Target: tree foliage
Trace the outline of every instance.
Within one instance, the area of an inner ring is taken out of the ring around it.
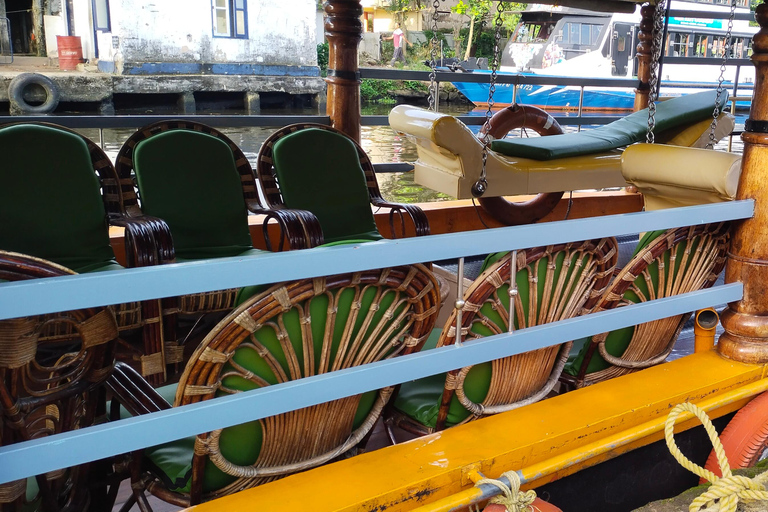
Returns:
[[[472,54],[485,27],[490,27],[495,30],[494,22],[497,12],[495,3],[490,0],[459,0],[458,4],[451,9],[454,13],[467,16],[468,36],[463,39],[459,37],[461,44],[466,44],[465,60]],[[518,12],[524,10],[527,4],[514,2],[502,2],[502,23],[507,35],[513,31],[520,19]],[[460,54],[457,47],[456,54]]]

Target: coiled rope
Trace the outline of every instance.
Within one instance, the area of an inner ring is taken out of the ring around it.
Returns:
[[[689,512],[695,512],[705,509],[709,512],[736,512],[739,499],[757,501],[768,501],[768,492],[764,486],[768,479],[768,472],[763,473],[752,479],[743,476],[733,475],[722,444],[715,429],[706,413],[693,403],[684,403],[676,406],[669,414],[665,424],[665,439],[670,452],[681,466],[712,483],[711,487],[692,502],[689,507]],[[676,419],[685,412],[691,412],[701,421],[713,445],[723,477],[719,477],[712,472],[695,464],[685,457],[674,442],[674,427]]]
[[[489,501],[490,504],[499,504],[505,506],[508,512],[519,512],[534,511],[532,505],[536,497],[535,491],[529,490],[524,492],[520,490],[521,481],[517,471],[509,471],[500,475],[509,479],[510,485],[508,486],[500,480],[485,478],[479,480],[475,483],[475,487],[485,484],[496,486],[502,491],[502,495],[496,496]]]

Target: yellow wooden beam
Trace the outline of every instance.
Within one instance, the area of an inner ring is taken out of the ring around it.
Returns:
[[[688,356],[682,359],[556,397],[525,407],[299,474],[253,489],[193,507],[194,512],[265,510],[303,510],[309,505],[313,511],[408,510],[451,496],[472,486],[468,474],[477,470],[496,479],[504,470],[521,470],[534,487],[661,438],[661,434],[650,426],[661,421],[676,404],[687,401],[710,405],[708,412],[713,419],[739,408],[752,396],[768,388],[764,367],[733,362],[722,358],[713,351]],[[607,452],[596,449],[607,442],[610,446]],[[681,428],[696,426],[694,422],[686,422]],[[623,443],[610,444],[623,437]]]

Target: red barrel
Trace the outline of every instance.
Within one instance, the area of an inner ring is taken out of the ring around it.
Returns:
[[[78,64],[83,61],[81,37],[77,36],[56,36],[57,40],[59,61],[59,68],[62,70],[75,70]]]

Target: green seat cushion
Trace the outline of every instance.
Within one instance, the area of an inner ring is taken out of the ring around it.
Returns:
[[[285,204],[288,208],[307,210],[313,213],[319,220],[326,242],[353,239],[377,240],[382,238],[375,226],[365,174],[360,164],[356,147],[352,141],[345,136],[322,129],[311,128],[297,131],[280,139],[273,147],[273,162],[280,190]]]
[[[177,263],[196,261],[204,259],[213,259],[223,257],[231,257],[246,258],[262,256],[269,253],[252,247],[246,249],[235,252],[233,247],[228,247],[224,248],[218,247],[207,247],[194,250],[186,251],[185,257],[177,257],[176,260]]]
[[[403,383],[400,388],[394,403],[395,408],[421,424],[431,428],[435,427],[446,379],[446,372],[421,379]],[[466,379],[465,390],[469,398],[476,403],[483,402],[489,390],[491,377],[491,362],[473,366]],[[469,417],[469,412],[463,407],[455,395],[448,410],[447,425],[452,426],[457,424]],[[424,345],[421,351],[434,349],[443,329],[435,328]]]
[[[648,126],[648,109],[644,109],[606,125],[590,130],[574,133],[532,138],[505,139],[493,141],[491,146],[492,150],[508,156],[519,157],[537,160],[549,160],[605,152],[645,140]],[[674,98],[656,103],[656,119],[655,134],[661,132],[700,121],[712,116],[717,91],[706,91]],[[726,91],[720,98],[720,111],[727,104],[728,95]]]
[[[394,405],[396,409],[423,425],[431,428],[435,427],[446,377],[446,373],[402,384]],[[464,392],[473,403],[483,403],[489,391],[492,377],[492,362],[472,366],[464,382]],[[455,425],[468,417],[470,413],[461,404],[458,398],[455,394],[449,407],[446,423],[448,427]],[[527,310],[530,298],[530,286],[528,269],[519,269],[516,278],[518,291],[524,310]],[[502,332],[506,331],[505,319],[489,304],[485,304],[480,308],[481,313]],[[547,259],[537,261],[539,278],[536,284],[537,304],[541,304],[544,299],[546,279],[540,277],[546,275]],[[480,337],[493,335],[494,331],[476,321],[471,328],[471,332]],[[506,311],[509,306],[508,284],[504,284],[497,290],[497,295]],[[565,257],[565,252],[560,252],[555,259],[555,271],[553,275],[553,283],[558,281]],[[483,270],[495,263],[508,253],[501,252],[490,255],[484,263]],[[439,337],[440,330],[436,329],[425,344],[422,350],[434,348]],[[568,272],[583,272],[583,266],[575,264],[576,254],[571,264]],[[515,329],[520,327],[519,318],[515,317]]]
[[[177,256],[186,259],[235,256],[253,248],[247,218],[247,212],[240,179],[232,151],[225,142],[211,135],[187,130],[171,130],[151,137],[136,145],[133,156],[142,209],[145,214],[163,219],[169,226]]]
[[[16,125],[0,129],[0,152],[4,162],[0,169],[0,249],[24,253],[50,260],[79,272],[89,268],[116,264],[109,240],[107,220],[99,185],[85,141],[79,135],[47,126],[27,125]]]
[[[635,325],[608,332],[605,342],[606,351],[616,357],[620,357],[627,349],[635,331]],[[592,341],[592,336],[575,340],[570,352],[568,360],[564,368],[564,372],[570,375],[577,376],[583,364]],[[611,365],[596,351],[592,355],[587,366],[586,374],[592,373],[606,369]],[[633,258],[657,238],[667,232],[665,229],[645,233],[638,243],[632,256]],[[623,298],[633,303],[638,303],[641,299],[635,292],[630,289],[624,293]],[[654,263],[648,267],[653,284],[658,284],[658,264]],[[639,275],[634,283],[647,295],[648,291],[645,280]],[[684,250],[684,244],[680,245],[678,251]]]

